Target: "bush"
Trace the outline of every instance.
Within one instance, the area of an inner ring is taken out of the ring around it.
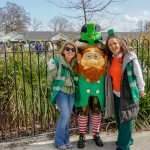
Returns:
[[[143,97],[140,101],[140,110],[138,116],[135,120],[135,128],[138,129],[143,130],[147,129],[150,130],[150,91],[148,91],[144,98]]]

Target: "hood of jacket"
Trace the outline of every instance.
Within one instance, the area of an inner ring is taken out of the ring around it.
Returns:
[[[123,72],[128,62],[130,62],[132,60],[137,59],[137,56],[134,51],[131,52],[124,55],[123,64],[122,70]]]

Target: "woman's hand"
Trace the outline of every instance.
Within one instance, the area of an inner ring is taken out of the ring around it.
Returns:
[[[56,67],[53,59],[50,59],[47,63],[48,69],[51,70],[55,69],[55,67]]]
[[[140,98],[141,98],[145,96],[145,92],[144,91],[140,91]]]

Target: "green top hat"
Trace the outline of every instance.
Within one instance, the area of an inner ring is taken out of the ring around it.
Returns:
[[[96,24],[92,23],[88,23],[82,27],[81,32],[81,40],[83,41],[87,41],[90,45],[94,45],[94,42],[98,40],[101,40],[102,38],[101,32],[100,31],[96,31],[100,29],[100,27]]]

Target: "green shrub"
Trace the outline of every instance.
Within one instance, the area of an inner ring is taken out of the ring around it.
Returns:
[[[150,130],[150,91],[148,91],[144,98],[143,97],[140,101],[140,110],[138,116],[135,121],[135,128],[138,129],[142,130],[146,129]]]
[[[5,131],[9,130],[10,125],[12,129],[16,130],[16,128],[19,128],[19,132],[21,132],[20,130],[27,128],[33,131],[33,123],[38,129],[41,128],[41,130],[46,130],[46,124],[48,126],[50,122],[54,120],[54,113],[55,111],[53,106],[49,106],[49,101],[47,88],[46,83],[46,57],[45,53],[38,55],[35,53],[31,53],[27,51],[23,53],[19,52],[20,53],[6,53],[6,57],[0,57],[0,105],[1,117],[3,118],[2,122],[2,126]]]

